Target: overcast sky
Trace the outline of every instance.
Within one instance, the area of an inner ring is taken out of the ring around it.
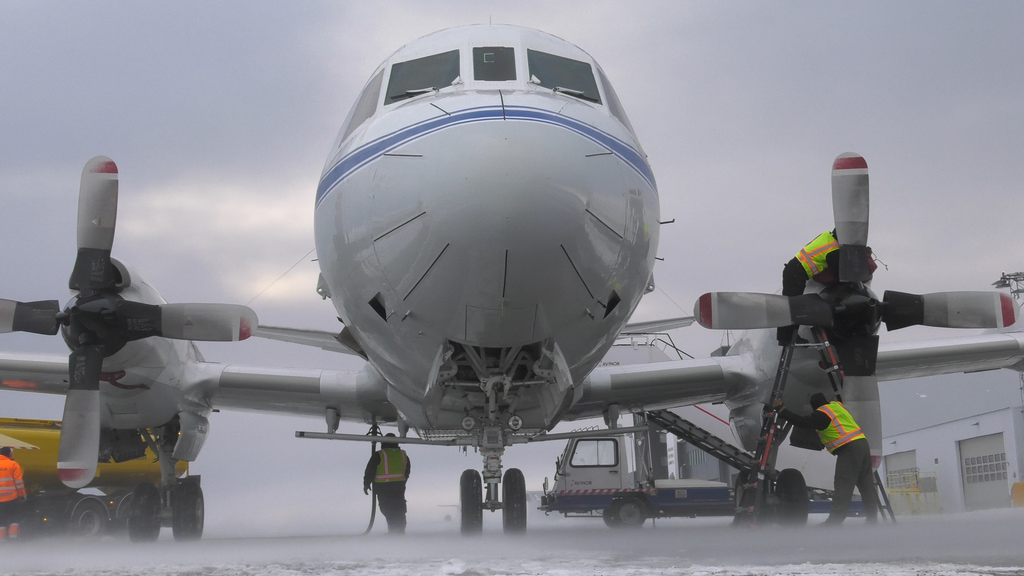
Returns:
[[[689,314],[698,295],[713,290],[777,291],[783,264],[814,235],[832,227],[829,166],[839,152],[859,151],[870,165],[872,200],[870,243],[884,265],[875,275],[874,288],[919,292],[988,289],[1000,272],[1024,269],[1024,244],[1020,241],[1024,143],[1024,4],[1017,2],[683,2],[671,0],[643,2],[229,2],[0,2],[0,296],[20,300],[67,299],[66,282],[74,261],[78,184],[83,163],[98,153],[113,157],[120,169],[121,190],[114,256],[139,268],[167,300],[250,303],[265,324],[337,330],[333,308],[314,293],[318,269],[311,252],[314,192],[329,148],[361,87],[378,64],[404,43],[444,27],[487,22],[533,26],[575,43],[596,58],[615,86],[656,174],[664,221],[656,277],[658,289],[641,304],[638,320]],[[320,421],[224,413],[213,417],[211,440],[193,470],[204,475],[211,523],[223,502],[270,497],[243,479],[265,474],[265,459],[286,461],[284,476],[309,482],[294,489],[319,496],[332,486],[345,496],[318,509],[325,524],[344,506],[368,507],[357,487],[366,447],[291,439],[293,429],[322,429]],[[351,359],[273,342],[247,342],[236,346],[203,345],[209,359],[254,364],[356,368]],[[456,502],[458,472],[481,462],[438,448],[414,448],[416,496]],[[510,449],[505,466],[523,466],[531,489],[537,489],[560,446]],[[0,416],[59,418],[62,400],[0,394]],[[673,333],[677,343],[694,355],[707,355],[723,336],[695,326]],[[7,334],[0,349],[66,353],[60,339]],[[910,328],[899,339],[942,336]]]

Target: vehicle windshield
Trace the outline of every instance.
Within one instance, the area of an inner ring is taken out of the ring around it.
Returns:
[[[599,466],[612,466],[617,465],[617,458],[616,441],[611,439],[601,439],[599,440],[580,440],[577,444],[574,453],[570,462],[572,466],[576,467]]]
[[[527,55],[530,77],[530,81],[555,91],[560,92],[595,103],[601,103],[601,99],[591,65],[588,63],[533,50],[527,50]]]
[[[458,49],[443,53],[398,63],[392,66],[385,103],[387,105],[431,91],[435,91],[453,84],[459,77],[460,62]]]

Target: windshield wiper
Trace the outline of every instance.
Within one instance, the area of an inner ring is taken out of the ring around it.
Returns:
[[[404,93],[391,96],[392,101],[411,98],[417,96],[431,92],[437,92],[439,89],[435,87],[425,87],[427,88],[414,89],[406,90]]]
[[[581,91],[569,88],[557,86],[552,91],[558,93],[563,93],[567,95],[575,97],[579,99],[595,103],[599,103],[598,99],[587,95]]]

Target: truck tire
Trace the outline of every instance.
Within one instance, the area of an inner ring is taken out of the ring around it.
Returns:
[[[524,475],[520,469],[510,468],[504,475],[502,484],[503,498],[503,529],[506,534],[525,534],[527,525],[526,488]]]
[[[103,536],[108,531],[109,518],[106,507],[103,502],[93,496],[86,496],[75,503],[70,517],[69,532],[73,537],[96,538]]]
[[[158,539],[161,526],[159,515],[161,507],[161,501],[159,491],[156,486],[150,483],[141,483],[133,489],[127,523],[129,539],[133,542],[150,542]]]
[[[480,473],[475,470],[468,469],[463,472],[460,481],[460,499],[461,519],[460,532],[464,535],[473,535],[482,533],[482,481]]]
[[[602,518],[606,526],[610,528],[617,528],[621,527],[621,523],[617,516],[615,516],[612,508],[602,510]]]
[[[642,527],[648,516],[647,506],[639,499],[632,497],[626,497],[612,504],[612,517],[618,520],[615,526],[626,528],[638,528]]]
[[[172,526],[173,536],[176,541],[192,541],[201,539],[204,526],[204,499],[200,485],[196,482],[181,482],[172,493]]]
[[[775,490],[779,500],[776,517],[778,522],[783,525],[794,526],[803,525],[807,523],[809,507],[809,496],[805,480],[801,472],[795,469],[785,469],[780,472],[776,482]]]

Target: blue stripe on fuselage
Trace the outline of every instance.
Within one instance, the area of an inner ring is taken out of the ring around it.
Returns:
[[[386,153],[406,143],[443,129],[462,124],[483,121],[508,120],[533,121],[564,127],[604,147],[625,162],[645,180],[652,188],[656,188],[653,174],[644,157],[636,150],[624,142],[583,122],[542,109],[526,107],[503,107],[497,106],[468,109],[417,123],[371,141],[347,155],[325,174],[318,187],[316,201],[317,206],[329,192],[352,173]]]

